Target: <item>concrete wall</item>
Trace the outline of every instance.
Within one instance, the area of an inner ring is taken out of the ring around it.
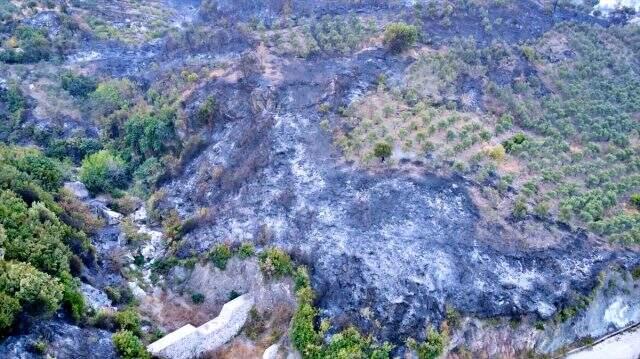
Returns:
[[[187,359],[194,358],[205,352],[217,349],[229,341],[239,332],[246,322],[249,312],[253,306],[254,302],[253,297],[249,294],[245,294],[225,304],[217,317],[197,328],[189,324],[182,327],[151,344],[147,347],[148,351],[155,356],[166,359]]]

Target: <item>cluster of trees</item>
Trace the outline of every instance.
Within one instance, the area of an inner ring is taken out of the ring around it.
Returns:
[[[508,112],[500,118],[496,126],[496,133],[517,125],[544,137],[538,140],[517,135],[502,143],[507,152],[522,159],[531,173],[550,185],[546,193],[536,193],[540,204],[550,198],[552,205],[544,205],[567,223],[583,223],[595,232],[616,240],[631,242],[637,241],[638,226],[632,217],[621,209],[638,183],[640,168],[636,160],[638,152],[630,143],[640,130],[640,123],[634,118],[640,109],[640,77],[635,69],[633,54],[637,55],[637,49],[626,40],[634,35],[619,29],[603,31],[584,24],[561,24],[538,43],[527,47],[532,54],[524,55],[528,61],[535,62],[543,68],[545,78],[552,82],[557,91],[540,95],[540,80],[533,76],[516,82],[509,88],[490,88],[508,108]],[[555,36],[562,36],[568,39],[572,55],[570,59],[550,60],[559,56],[550,52],[547,43]]]
[[[77,273],[82,265],[82,259],[92,261],[91,246],[85,234],[79,228],[83,223],[66,223],[71,217],[79,218],[66,210],[70,206],[58,204],[63,196],[60,187],[64,176],[60,163],[45,156],[37,150],[12,147],[0,146],[0,299],[0,334],[7,333],[20,315],[27,314],[33,315],[53,313],[63,305],[74,319],[79,320],[84,313],[84,300],[78,290],[77,281],[72,277],[72,273]]]

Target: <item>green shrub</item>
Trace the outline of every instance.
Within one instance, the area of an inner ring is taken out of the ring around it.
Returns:
[[[417,27],[400,22],[401,23],[391,23],[386,26],[384,36],[384,41],[392,52],[399,53],[411,47],[417,40],[419,35]]]
[[[128,331],[133,333],[137,335],[141,332],[140,325],[140,319],[139,315],[135,309],[129,308],[124,310],[120,311],[115,314],[115,321],[119,329]]]
[[[517,219],[522,219],[526,216],[527,212],[527,206],[525,200],[522,198],[518,198],[515,203],[512,212],[514,218]]]
[[[33,313],[52,313],[58,309],[63,298],[63,287],[60,283],[59,280],[39,271],[31,265],[25,263],[0,261],[0,291],[18,300],[23,310],[26,310]]]
[[[511,138],[503,142],[502,145],[508,154],[514,151],[519,148],[520,145],[524,144],[527,139],[525,135],[522,133],[518,133]]]
[[[32,343],[32,347],[33,351],[37,353],[37,354],[44,355],[48,349],[49,343],[42,339],[39,339]]]
[[[300,266],[296,271],[295,278],[297,288],[296,292],[298,307],[292,319],[290,337],[294,347],[302,353],[303,358],[365,358],[386,359],[390,357],[390,353],[393,347],[387,343],[380,345],[375,344],[370,337],[363,337],[355,328],[350,327],[332,336],[328,344],[323,344],[323,338],[330,325],[326,320],[322,322],[319,329],[315,328],[317,311],[313,305],[314,294],[309,282],[306,268]]]
[[[114,334],[112,338],[116,349],[123,359],[150,359],[151,357],[140,340],[135,334],[131,332],[126,330],[122,330]]]
[[[90,138],[77,137],[66,139],[56,139],[51,141],[46,147],[46,155],[60,159],[69,158],[75,163],[79,163],[84,158],[89,155],[97,152],[102,149],[102,145],[99,140]]]
[[[21,310],[21,306],[19,301],[15,298],[3,292],[0,292],[0,337],[4,335],[11,328],[16,317]]]
[[[29,208],[24,200],[11,191],[0,191],[0,223],[5,229],[7,236],[5,243],[5,259],[27,262],[39,269],[50,274],[57,274],[68,272],[70,252],[64,243],[72,232],[70,228],[59,221],[55,214],[40,202],[35,202]]]
[[[19,125],[22,123],[27,106],[27,102],[20,88],[14,85],[12,85],[5,89],[0,88],[0,109],[2,104],[7,112],[6,117],[0,110],[0,140],[6,141],[13,140],[18,133]]]
[[[75,322],[79,322],[84,316],[86,310],[86,306],[85,301],[83,295],[79,292],[77,284],[73,280],[70,275],[63,279],[63,297],[62,302],[64,307],[71,316]]]
[[[158,182],[163,175],[165,170],[160,161],[155,157],[151,157],[144,161],[135,171],[133,175],[135,182],[136,189],[142,193],[147,195],[156,188]]]
[[[640,193],[635,193],[630,196],[630,203],[638,209],[640,210]]]
[[[232,253],[229,245],[225,244],[219,244],[210,252],[209,257],[213,264],[218,268],[225,271],[228,260],[232,257]]]
[[[381,346],[374,345],[371,337],[363,337],[353,326],[348,328],[332,336],[329,343],[322,352],[322,357],[327,358],[389,358],[393,347],[387,343]]]
[[[374,156],[377,157],[381,158],[382,162],[386,158],[392,155],[392,149],[391,147],[388,143],[384,142],[380,142],[375,145],[374,150]]]
[[[214,97],[208,97],[202,104],[198,109],[195,115],[195,127],[198,128],[206,125],[210,127],[214,125],[215,116],[218,106]]]
[[[255,253],[255,249],[252,243],[242,243],[238,250],[238,255],[241,259],[245,259],[250,257],[254,255]]]
[[[31,152],[26,154],[15,162],[16,168],[30,175],[33,179],[37,180],[44,189],[48,191],[55,191],[62,185],[63,179],[63,175],[60,164],[56,161],[46,157],[38,152]]]
[[[266,276],[274,278],[279,278],[293,273],[293,267],[290,256],[282,250],[277,248],[269,248],[260,254],[260,267],[262,271]]]
[[[193,293],[191,296],[192,302],[195,304],[199,304],[203,303],[205,299],[205,295],[201,293]]]
[[[307,268],[306,267],[301,265],[296,268],[296,270],[294,274],[294,279],[295,289],[296,291],[303,288],[307,288],[311,286],[311,283]]]
[[[103,309],[98,310],[98,312],[89,320],[89,324],[98,328],[110,331],[114,330],[116,326],[115,321],[115,316],[113,310]]]
[[[72,96],[77,97],[85,98],[89,96],[89,94],[96,90],[97,86],[97,81],[90,77],[82,75],[77,75],[71,72],[67,72],[61,76],[61,80],[62,88],[71,94]]]
[[[439,357],[443,352],[445,348],[446,344],[448,340],[446,333],[443,332],[441,333],[431,327],[427,332],[427,336],[425,341],[421,343],[417,343],[412,340],[407,341],[407,346],[411,349],[416,351],[419,359],[435,359]]]
[[[88,156],[82,161],[82,165],[80,169],[80,179],[92,193],[110,192],[120,188],[125,187],[127,178],[125,168],[125,164],[120,158],[113,155],[107,150],[103,150]]]

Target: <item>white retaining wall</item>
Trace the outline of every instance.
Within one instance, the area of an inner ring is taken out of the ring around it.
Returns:
[[[249,312],[253,306],[254,302],[253,297],[248,294],[244,294],[226,303],[217,317],[197,328],[190,324],[186,325],[175,331],[170,333],[147,347],[148,351],[155,356],[165,359],[189,359],[198,357],[200,354],[217,349],[237,335],[244,325],[247,319]]]

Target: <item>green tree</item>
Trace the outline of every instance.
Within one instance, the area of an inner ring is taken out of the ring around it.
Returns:
[[[80,179],[92,193],[109,192],[126,186],[127,178],[125,165],[124,161],[107,150],[103,150],[86,157],[82,162],[80,170]]]
[[[401,22],[391,23],[386,26],[384,36],[384,41],[392,52],[399,53],[411,47],[417,41],[419,34],[417,27]]]

